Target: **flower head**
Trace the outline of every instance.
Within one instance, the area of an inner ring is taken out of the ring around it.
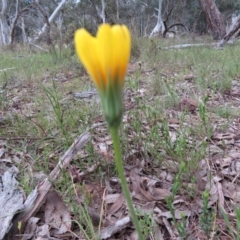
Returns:
[[[93,36],[84,29],[80,29],[76,31],[74,40],[75,40],[76,51],[82,63],[93,80],[99,91],[103,109],[107,122],[111,126],[120,124],[122,115],[122,90],[128,62],[130,57],[131,39],[128,28],[124,25],[117,25],[111,26],[108,24],[102,24],[99,28],[96,37]]]

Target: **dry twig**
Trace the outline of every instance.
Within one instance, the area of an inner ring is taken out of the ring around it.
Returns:
[[[66,169],[66,168],[70,163],[72,159],[76,156],[80,149],[82,149],[85,144],[90,140],[90,136],[89,132],[85,132],[76,139],[70,147],[60,159],[57,165],[52,171],[47,178],[38,185],[36,187],[30,194],[26,200],[24,204],[24,211],[16,217],[13,223],[13,227],[12,227],[10,235],[13,236],[18,232],[19,234],[18,223],[21,222],[21,232],[25,228],[27,221],[37,212],[44,202],[47,194],[51,188],[53,184],[60,174],[62,170],[62,169]]]

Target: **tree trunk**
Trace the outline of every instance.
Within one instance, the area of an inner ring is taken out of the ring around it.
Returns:
[[[231,37],[240,30],[240,14],[232,23],[232,24],[228,32],[218,44],[217,47],[223,47],[224,44],[228,42]]]
[[[23,16],[21,19],[21,23],[22,35],[22,39],[23,43],[27,43],[28,42],[28,38],[26,34],[25,27],[25,21]]]
[[[106,5],[105,0],[101,0],[102,8],[101,14],[102,22],[105,23],[106,21],[105,11]]]
[[[204,13],[205,13],[208,25],[212,32],[213,38],[215,40],[219,40],[225,36],[226,32],[226,26],[225,28],[224,20],[221,14],[216,5],[214,0],[199,0],[200,3]]]
[[[34,42],[39,40],[41,38],[42,34],[43,36],[46,32],[49,37],[48,41],[50,41],[50,25],[56,17],[59,12],[62,8],[66,2],[68,0],[62,0],[54,11],[48,19],[45,17],[45,22],[46,22],[41,30],[38,34],[34,39]],[[35,0],[35,1],[38,7],[39,6],[40,6],[38,2],[38,0]],[[43,13],[44,15],[45,16],[45,13]]]
[[[100,7],[92,0],[89,1],[92,3],[92,4],[96,13],[96,17],[97,16],[99,20],[99,24],[101,23],[105,23],[106,21],[106,16],[105,12],[106,4],[105,0],[101,0],[101,10]],[[98,2],[99,2],[99,0],[95,1]]]
[[[16,0],[16,6],[15,17],[12,24],[10,31],[10,44],[13,44],[14,38],[15,29],[17,21],[18,21],[19,11],[19,0]]]
[[[119,20],[119,0],[116,0],[116,9],[117,13],[116,14],[117,20]]]
[[[5,46],[9,44],[10,40],[10,28],[7,21],[7,9],[8,1],[6,0],[2,0],[2,11],[0,13],[0,26],[1,42],[3,46]]]
[[[46,36],[46,41],[48,46],[52,45],[51,44],[50,31],[50,24],[47,13],[41,6],[39,3],[39,0],[35,0],[35,4],[38,9],[39,9],[43,16],[44,17],[45,23],[42,29],[37,36],[38,37],[33,40],[37,41],[44,33]]]
[[[8,5],[8,1],[7,0],[3,0],[2,3],[2,9],[0,13],[0,46],[6,46],[14,43],[15,30],[16,26],[19,19],[21,17],[33,6],[31,5],[29,5],[24,8],[21,10],[19,10],[19,2],[21,1],[17,0],[15,2],[16,9],[15,11],[15,15],[10,16],[9,15],[7,20],[7,18],[8,8],[7,10]],[[12,19],[11,21],[8,19]]]
[[[160,32],[162,33],[160,34],[163,34],[165,30],[165,26],[162,19],[162,4],[163,0],[159,0],[158,18],[156,26],[154,28],[149,36],[150,38],[154,35]]]

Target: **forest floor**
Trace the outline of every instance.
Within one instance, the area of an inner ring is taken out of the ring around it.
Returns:
[[[194,43],[191,39],[175,39],[133,39],[132,48],[132,56],[125,81],[124,96],[124,114],[120,134],[120,138],[126,176],[145,239],[155,240],[166,239],[240,239],[240,81],[240,45],[238,41],[221,49],[216,49],[212,46],[202,46],[179,49],[166,48],[176,44]],[[71,48],[59,50],[54,50],[50,53],[41,52],[35,49],[17,47],[13,50],[1,50],[0,71],[0,167],[2,195],[6,184],[3,180],[6,173],[14,168],[15,174],[11,175],[14,179],[21,203],[36,189],[40,187],[76,138],[85,133],[90,136],[65,169],[61,169],[60,174],[49,182],[51,189],[46,191],[46,198],[38,203],[37,208],[27,218],[15,220],[10,217],[9,226],[13,223],[8,239],[137,239],[122,193],[115,167],[111,139],[102,115],[98,96],[93,84]],[[201,39],[195,38],[194,42],[212,42],[207,38]],[[20,206],[18,213],[29,211]]]

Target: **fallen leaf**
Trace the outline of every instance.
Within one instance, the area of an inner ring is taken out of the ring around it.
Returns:
[[[198,102],[195,100],[188,98],[183,98],[180,103],[180,109],[183,111],[195,112],[198,106]]]
[[[189,74],[187,74],[183,76],[184,80],[189,81],[191,81],[197,77],[193,74],[191,73]]]
[[[182,219],[184,217],[190,217],[191,215],[191,211],[187,210],[179,211],[181,210],[175,209],[174,214],[175,218],[178,220]],[[166,217],[168,219],[172,219],[172,215],[170,211],[168,211],[160,213],[160,216]]]
[[[218,145],[225,145],[234,144],[235,140],[234,139],[234,134],[226,133],[217,133],[219,134],[215,134],[210,138]]]
[[[114,224],[111,225],[101,231],[101,239],[106,239],[110,237],[114,234],[120,232],[121,230],[122,229],[127,227],[131,220],[130,217],[125,217],[119,220]]]
[[[37,224],[40,219],[40,218],[35,217],[31,217],[28,221],[25,229],[24,234],[22,238],[23,240],[27,240],[32,238],[32,237],[35,233],[37,228]]]
[[[47,194],[45,206],[45,223],[50,225],[52,227],[50,228],[55,228],[53,232],[55,233],[53,234],[62,234],[66,232],[71,229],[71,216],[65,204],[60,197],[55,191],[52,191]]]
[[[118,193],[114,194],[109,194],[105,196],[104,200],[106,204],[115,203],[120,196],[120,194]]]
[[[43,237],[51,235],[49,233],[49,225],[47,224],[45,224],[37,228],[37,230],[36,235],[40,237]]]
[[[111,216],[112,215],[120,209],[122,205],[125,201],[124,195],[122,194],[121,193],[115,202],[109,209],[107,213]]]
[[[166,199],[165,198],[170,196],[170,194],[171,194],[169,190],[157,187],[157,186],[159,182],[159,181],[154,180],[150,180],[147,185],[149,192],[153,195],[155,199],[160,200]]]

